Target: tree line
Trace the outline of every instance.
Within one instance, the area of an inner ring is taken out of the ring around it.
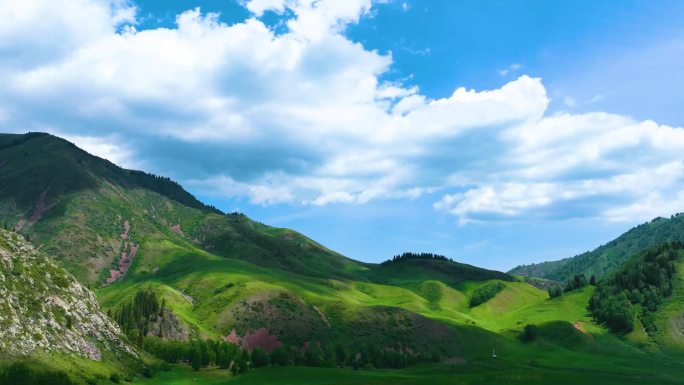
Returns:
[[[400,255],[396,255],[391,258],[381,263],[381,265],[385,265],[411,259],[434,260],[450,261],[452,260],[442,255],[435,254],[431,253],[419,253],[405,252]]]
[[[626,264],[610,276],[600,281],[590,301],[589,306],[594,318],[599,322],[604,323],[614,332],[627,333],[633,330],[635,316],[639,319],[647,332],[652,335],[656,329],[654,314],[663,299],[672,295],[673,289],[673,277],[675,273],[675,261],[678,257],[682,248],[682,242],[677,241],[653,247],[641,252],[630,258]]]
[[[596,279],[594,275],[591,276],[589,280],[587,280],[585,274],[577,274],[572,278],[567,281],[564,287],[558,285],[554,285],[550,287],[547,291],[550,298],[554,298],[561,297],[565,293],[571,292],[575,290],[580,289],[589,285],[596,286]]]
[[[127,336],[146,352],[169,363],[188,363],[196,370],[205,367],[213,366],[231,371],[235,375],[254,368],[270,366],[286,366],[290,365],[320,367],[382,368],[397,369],[428,362],[439,362],[441,358],[435,354],[428,355],[393,349],[381,349],[371,345],[357,346],[350,349],[340,344],[309,344],[305,347],[282,345],[271,352],[267,352],[259,348],[248,350],[220,339],[196,339],[185,341],[164,339],[163,335],[149,336],[150,325],[164,315],[165,299],[160,302],[155,292],[151,290],[141,290],[130,300],[114,311],[108,311],[108,315],[116,321]]]
[[[203,340],[181,341],[166,340],[156,337],[146,337],[143,344],[143,350],[169,363],[189,363],[194,370],[212,366],[229,370],[235,375],[242,373],[254,368],[274,366],[345,367],[360,369],[378,368],[399,369],[422,363],[440,362],[440,355],[428,355],[408,353],[392,349],[380,349],[371,345],[364,346],[352,352],[340,344],[321,347],[316,344],[311,344],[306,348],[283,345],[268,353],[259,348],[247,350],[221,340]]]
[[[12,364],[0,370],[0,385],[17,385],[21,384],[42,385],[76,385],[65,372],[60,371],[36,368],[20,361]]]

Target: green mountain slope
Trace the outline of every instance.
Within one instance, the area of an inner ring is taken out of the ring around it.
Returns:
[[[623,266],[599,282],[596,291],[590,299],[590,308],[595,318],[617,332],[626,333],[628,339],[638,342],[643,345],[677,351],[679,353],[684,352],[684,273],[684,250],[680,242],[674,242],[648,248],[630,257]]]
[[[81,281],[93,286],[99,286],[126,270],[147,243],[163,239],[182,244],[189,243],[221,256],[239,258],[263,265],[310,275],[343,276],[365,268],[361,265],[344,257],[291,230],[274,228],[257,223],[242,215],[224,215],[214,208],[203,205],[173,181],[138,171],[125,170],[107,161],[89,154],[64,140],[47,134],[34,133],[23,135],[0,135],[0,222],[15,229],[35,241]]]
[[[357,262],[336,253],[292,230],[275,228],[253,221],[241,214],[225,215],[200,203],[170,180],[120,168],[102,159],[90,155],[64,140],[47,134],[0,135],[0,209],[0,221],[29,237],[81,281],[99,289],[98,294],[106,309],[116,310],[142,290],[155,289],[193,334],[216,337],[229,335],[234,329],[241,337],[264,328],[284,342],[293,345],[322,341],[337,341],[348,345],[373,343],[382,346],[405,346],[417,351],[447,355],[464,355],[480,349],[460,342],[478,336],[484,341],[498,338],[490,332],[443,320],[453,317],[467,320],[468,298],[454,287],[465,280],[514,279],[507,275],[449,261],[411,261],[385,266]],[[435,307],[435,293],[441,303]],[[439,293],[430,288],[437,284]]]
[[[668,242],[679,241],[684,241],[684,215],[677,214],[668,219],[660,217],[631,229],[617,238],[593,250],[574,257],[557,261],[545,262],[537,264],[518,266],[508,272],[513,275],[544,278],[564,282],[575,275],[583,274],[587,277],[594,275],[599,278],[614,271],[624,263],[630,256],[639,251],[652,246]]]
[[[636,383],[645,376],[657,383],[676,383],[684,369],[677,357],[647,350],[639,340],[621,338],[593,320],[586,309],[594,287],[587,287],[551,300],[545,291],[506,274],[446,260],[409,258],[385,264],[370,264],[351,260],[292,230],[269,227],[238,213],[226,215],[201,203],[170,180],[120,168],[79,149],[64,140],[45,134],[0,135],[0,222],[26,236],[85,284],[94,286],[101,308],[117,314],[141,292],[152,293],[164,303],[164,314],[154,318],[174,321],[173,333],[164,332],[163,338],[225,338],[247,349],[276,341],[300,353],[314,345],[324,352],[339,344],[353,357],[380,351],[405,352],[438,359],[442,364],[456,364],[456,373],[447,365],[435,366],[439,382],[455,373],[473,383],[498,383],[513,378],[542,383],[582,374],[586,380],[594,375],[610,380],[605,383]],[[540,332],[535,340],[523,344],[518,338],[527,324],[535,324]],[[138,341],[159,336],[161,327],[132,330]],[[410,383],[423,383],[412,374],[431,369],[415,368],[405,374]],[[391,379],[379,379],[376,383],[397,383],[403,372],[392,372]],[[177,380],[186,384],[204,375],[204,370]],[[361,382],[371,370],[349,377]],[[231,376],[221,374],[217,384]],[[275,382],[266,374],[265,383]],[[177,367],[172,373],[186,373]],[[238,377],[227,381],[245,382]]]

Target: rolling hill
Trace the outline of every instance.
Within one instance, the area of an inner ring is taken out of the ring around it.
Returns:
[[[406,261],[388,266],[363,263],[346,258],[292,230],[275,228],[256,222],[239,213],[224,214],[199,202],[176,183],[168,179],[122,168],[85,152],[65,140],[48,134],[0,135],[0,222],[29,238],[83,283],[96,288],[104,308],[115,311],[142,290],[153,290],[166,300],[170,308],[187,327],[191,334],[218,337],[234,332],[243,337],[264,328],[288,345],[300,345],[314,341],[342,342],[346,345],[368,343],[368,337],[379,338],[378,344],[400,344],[418,351],[448,355],[463,354],[466,345],[460,342],[469,333],[434,319],[434,297],[460,300],[464,296],[453,287],[466,280],[514,279],[508,275],[450,261]],[[407,272],[419,272],[412,281],[406,280]],[[454,312],[450,304],[444,303],[444,311]],[[486,339],[497,338],[476,330]]]
[[[616,270],[631,256],[641,250],[667,242],[684,241],[684,215],[676,214],[669,218],[659,217],[635,227],[611,241],[591,251],[573,257],[560,260],[528,265],[521,265],[507,272],[512,275],[544,278],[564,282],[576,275],[583,274],[587,277],[593,275],[600,278]]]
[[[23,135],[0,135],[0,223],[31,240],[39,250],[96,292],[99,306],[119,320],[121,314],[135,314],[129,309],[140,298],[157,298],[161,303],[150,307],[149,320],[130,321],[134,345],[159,340],[182,344],[204,339],[229,341],[248,351],[260,348],[269,352],[279,345],[295,356],[289,364],[304,365],[309,350],[321,353],[313,361],[330,363],[331,348],[337,347],[355,359],[339,363],[346,368],[271,367],[235,377],[214,367],[193,372],[181,364],[156,379],[130,378],[140,384],[195,382],[198,377],[207,383],[268,383],[290,381],[301,383],[549,383],[574,383],[600,378],[602,383],[629,384],[648,379],[658,383],[682,383],[681,353],[655,351],[638,340],[621,337],[595,321],[586,309],[595,287],[589,286],[549,300],[547,292],[507,274],[439,258],[400,258],[380,265],[351,260],[290,229],[270,227],[238,213],[225,214],[200,202],[172,180],[138,171],[125,170],[52,135],[35,133]],[[389,367],[381,358],[403,359],[404,371],[348,370],[355,365],[359,368]],[[536,326],[539,335],[533,341],[521,342],[520,335],[528,324]],[[94,368],[95,373],[109,372],[110,368]],[[112,383],[104,376],[93,383]],[[154,360],[142,353],[141,360]],[[291,377],[297,370],[303,377]]]

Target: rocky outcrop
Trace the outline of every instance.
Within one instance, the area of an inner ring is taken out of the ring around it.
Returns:
[[[41,352],[59,352],[83,356],[95,360],[101,360],[103,349],[118,355],[136,355],[135,351],[126,343],[118,326],[102,312],[94,294],[75,280],[76,279],[35,249],[18,234],[0,230],[0,352],[16,356],[28,356]]]
[[[166,308],[163,308],[160,316],[157,317],[150,323],[147,335],[150,336],[155,336],[166,339],[185,341],[189,340],[191,336],[191,332],[185,324],[170,310]]]

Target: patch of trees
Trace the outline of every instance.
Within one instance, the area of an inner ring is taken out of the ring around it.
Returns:
[[[523,331],[519,337],[521,341],[526,343],[534,341],[539,335],[539,329],[536,325],[532,324],[528,324],[524,327]]]
[[[165,299],[160,303],[155,292],[151,290],[143,290],[137,292],[134,298],[130,301],[125,303],[115,311],[108,311],[108,315],[116,321],[131,341],[135,342],[138,346],[142,347],[145,336],[147,335],[151,324],[155,322],[164,315]]]
[[[145,351],[169,363],[178,363],[182,362],[190,364],[194,370],[198,370],[203,367],[216,366],[222,369],[232,370],[233,374],[242,373],[249,369],[252,355],[258,359],[259,354],[255,348],[250,356],[249,352],[240,350],[237,346],[221,340],[214,340],[210,339],[204,340],[199,339],[188,341],[167,340],[157,337],[152,336],[144,338],[142,347]]]
[[[36,369],[22,362],[16,362],[0,370],[0,385],[16,385],[20,384],[43,385],[75,385],[75,384],[66,373],[59,371]]]
[[[204,367],[215,366],[219,368],[229,370],[235,375],[245,372],[253,368],[276,366],[345,367],[360,369],[377,368],[400,369],[422,363],[440,362],[441,358],[438,354],[427,355],[392,349],[380,349],[372,345],[363,346],[355,349],[349,350],[340,344],[335,345],[329,344],[323,347],[318,344],[310,344],[305,348],[283,345],[268,353],[259,348],[255,348],[250,351],[242,349],[237,346],[221,340],[210,340],[178,341],[166,340],[156,337],[146,337],[142,346],[145,351],[169,363],[189,363],[195,371]]]
[[[549,298],[554,298],[561,297],[563,294],[563,288],[560,286],[556,286],[558,285],[554,286],[551,286],[547,291],[549,295]]]
[[[591,276],[589,280],[587,280],[585,274],[577,274],[572,278],[567,281],[565,287],[557,285],[551,286],[547,291],[550,298],[554,298],[561,297],[565,293],[569,292],[586,287],[586,286],[591,285],[596,286],[596,280],[594,275]]]
[[[405,252],[400,255],[396,255],[389,259],[381,263],[381,265],[385,265],[393,263],[399,262],[410,259],[429,260],[433,260],[452,261],[452,260],[442,255],[435,254],[431,253],[419,253]]]
[[[589,283],[586,278],[587,277],[583,274],[578,274],[580,275],[574,275],[574,277],[568,280],[565,287],[564,292],[568,292],[586,287]],[[595,281],[594,275],[590,278]]]
[[[476,289],[473,293],[470,300],[470,307],[474,307],[488,301],[505,288],[505,284],[498,281],[494,281],[481,286]]]
[[[609,277],[599,282],[589,304],[589,308],[597,321],[605,324],[614,332],[626,333],[633,330],[635,315],[641,321],[647,333],[652,334],[656,329],[654,321],[654,313],[664,298],[670,296],[673,290],[673,277],[675,273],[675,262],[682,247],[682,242],[677,241],[660,245],[646,250],[634,256],[622,267]]]

